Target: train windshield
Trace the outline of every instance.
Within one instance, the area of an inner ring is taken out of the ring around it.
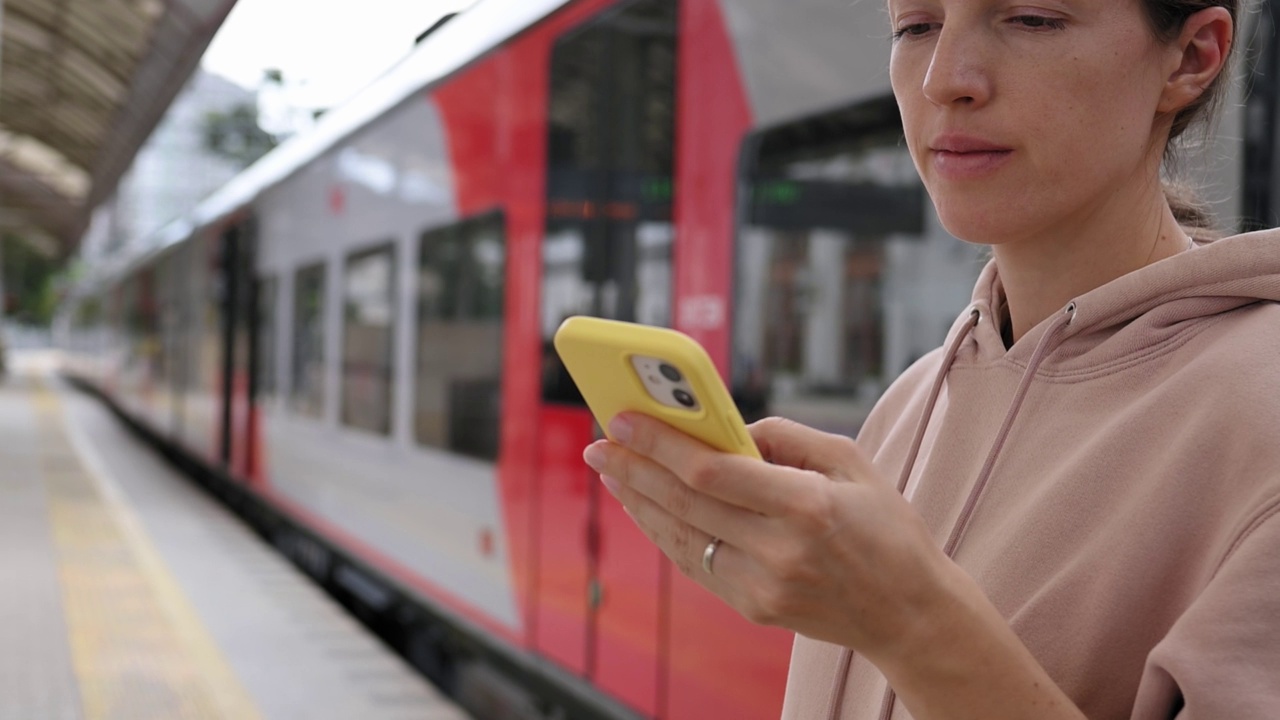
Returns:
[[[748,139],[743,155],[735,281],[732,390],[748,420],[775,414],[832,432],[854,435],[887,385],[913,361],[941,343],[955,315],[967,300],[978,268],[974,253],[939,228],[904,141],[896,104],[890,96],[767,130]]]

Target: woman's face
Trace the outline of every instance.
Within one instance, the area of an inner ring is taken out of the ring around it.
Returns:
[[[1085,222],[1123,197],[1132,203],[1135,189],[1159,189],[1157,173],[1169,122],[1157,123],[1157,112],[1170,63],[1170,51],[1152,38],[1139,0],[888,0],[895,38],[890,63],[892,85],[901,111],[910,152],[945,227],[957,238],[994,245]]]

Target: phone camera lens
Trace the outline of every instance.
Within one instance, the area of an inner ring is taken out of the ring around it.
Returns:
[[[681,373],[673,366],[664,363],[660,365],[659,370],[662,375],[671,382],[679,382],[683,379]]]
[[[693,408],[696,404],[694,397],[689,393],[682,389],[674,389],[673,395],[677,402],[688,408]]]

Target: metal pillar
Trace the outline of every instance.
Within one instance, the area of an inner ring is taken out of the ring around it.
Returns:
[[[0,0],[0,59],[3,59],[3,39],[4,17],[4,0]],[[0,60],[0,86],[3,82],[3,62]]]
[[[4,365],[4,355],[7,343],[5,324],[6,299],[5,294],[6,291],[4,279],[4,266],[3,259],[5,242],[7,238],[6,234],[0,228],[0,372],[2,372]]]
[[[1253,52],[1251,71],[1246,78],[1243,202],[1244,231],[1273,227],[1277,224],[1275,201],[1276,197],[1275,183],[1277,155],[1277,118],[1280,101],[1280,54],[1277,47],[1276,28],[1277,16],[1280,12],[1280,0],[1269,0],[1259,8],[1249,49]]]
[[[5,309],[4,295],[3,258],[3,248],[5,236],[3,224],[0,224],[0,351],[2,351],[4,315]],[[3,85],[3,47],[4,13],[4,0],[0,0],[0,85]]]

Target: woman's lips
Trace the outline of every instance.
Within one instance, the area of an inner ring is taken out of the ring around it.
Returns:
[[[942,178],[952,180],[968,180],[980,178],[994,173],[1008,161],[1012,154],[1012,150],[985,150],[966,152],[943,150],[933,150],[933,164],[936,171]]]

